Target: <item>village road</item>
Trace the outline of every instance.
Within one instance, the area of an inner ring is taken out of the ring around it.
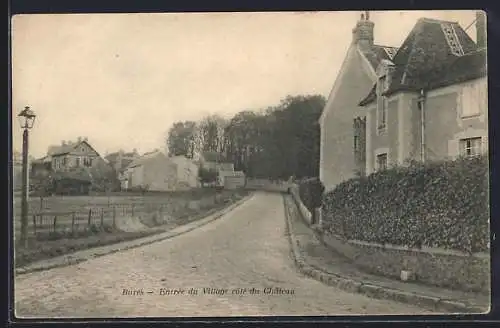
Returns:
[[[418,314],[427,313],[423,309],[391,301],[372,299],[362,295],[348,293],[299,274],[296,269],[290,255],[290,248],[285,231],[284,209],[281,195],[275,194],[257,193],[248,201],[220,219],[187,233],[171,239],[90,260],[77,265],[21,275],[15,280],[15,310],[18,317],[40,318],[45,317],[113,317],[232,316],[390,314]],[[203,288],[210,289],[211,294],[204,293]],[[271,289],[275,294],[265,294]]]

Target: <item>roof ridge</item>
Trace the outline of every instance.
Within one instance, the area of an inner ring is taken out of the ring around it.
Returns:
[[[398,49],[399,47],[394,46],[390,46],[378,44],[373,44],[374,47],[390,48],[393,48]]]
[[[458,21],[454,21],[439,19],[431,18],[427,17],[423,17],[418,20],[419,21],[430,23],[440,23],[459,24]]]

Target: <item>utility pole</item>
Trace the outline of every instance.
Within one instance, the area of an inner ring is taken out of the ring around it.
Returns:
[[[23,131],[22,158],[22,189],[21,212],[21,245],[26,248],[27,246],[28,210],[29,183],[29,179],[28,146],[28,130],[33,127],[36,115],[34,113],[27,105],[18,115],[19,120]]]
[[[425,164],[425,147],[426,149],[425,140],[425,94],[423,89],[421,89],[418,103],[419,105],[420,112],[421,130],[421,162]]]

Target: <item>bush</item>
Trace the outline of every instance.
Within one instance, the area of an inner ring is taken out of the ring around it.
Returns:
[[[198,177],[200,181],[203,185],[206,184],[208,184],[216,182],[217,178],[217,171],[212,169],[208,169],[206,168],[200,167],[198,171]]]
[[[302,202],[307,208],[312,214],[315,208],[321,207],[322,203],[324,188],[325,190],[323,183],[316,176],[315,178],[303,179],[299,184],[299,195]]]
[[[352,179],[339,185],[325,196],[324,215],[325,229],[349,239],[353,239],[382,244],[389,244],[412,247],[429,246],[470,252],[487,251],[489,241],[489,205],[488,192],[489,188],[488,161],[484,156],[473,158],[462,158],[452,161],[428,163],[424,164],[414,163],[407,167],[396,167],[364,177]]]

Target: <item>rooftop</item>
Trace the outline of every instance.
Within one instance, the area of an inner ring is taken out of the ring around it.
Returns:
[[[421,89],[431,89],[476,78],[486,74],[486,51],[478,51],[475,43],[457,22],[425,18],[420,18],[392,59],[394,66],[394,71],[391,77],[391,82],[384,95],[389,95],[399,91],[417,91]],[[361,101],[359,105],[365,105],[375,100],[375,86],[373,86],[367,96]]]

